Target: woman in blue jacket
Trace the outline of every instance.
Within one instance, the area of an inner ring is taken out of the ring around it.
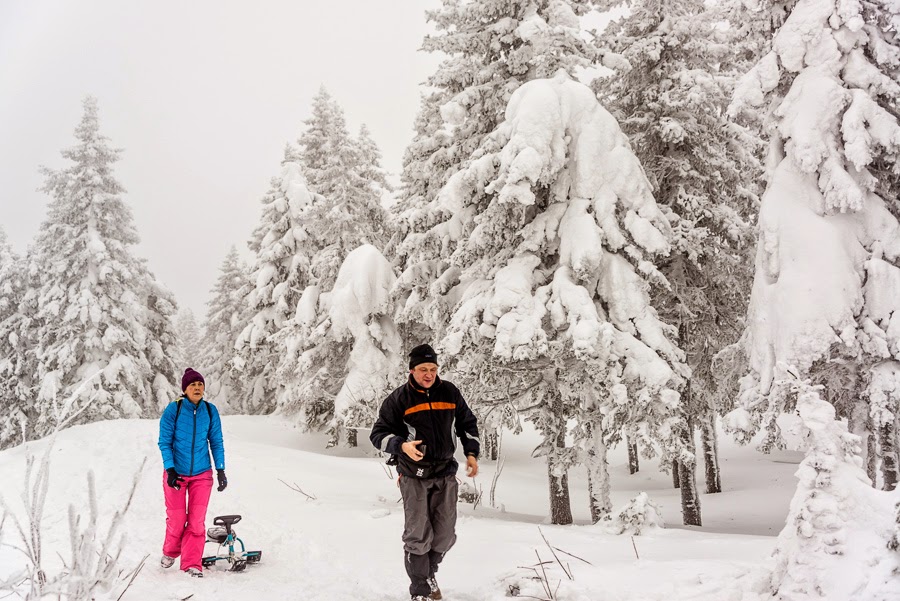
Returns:
[[[169,404],[164,411],[160,420],[159,446],[165,471],[163,477],[166,508],[166,530],[161,566],[167,568],[173,565],[177,557],[181,557],[180,569],[193,576],[202,577],[202,558],[205,540],[205,518],[213,482],[210,455],[211,450],[217,474],[218,491],[223,491],[227,485],[225,473],[223,440],[220,416],[215,406],[204,399],[205,383],[203,375],[189,367],[182,376],[183,397]]]

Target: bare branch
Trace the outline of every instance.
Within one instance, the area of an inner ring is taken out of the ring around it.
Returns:
[[[309,500],[316,500],[316,497],[314,495],[310,495],[306,493],[295,483],[291,485],[280,479],[277,479],[290,489],[303,495]]]
[[[561,553],[562,553],[579,560],[585,563],[585,564],[593,566],[593,564],[586,560],[573,554],[556,547],[553,548],[555,549]]]
[[[540,581],[544,589],[551,601],[554,599],[553,594],[550,588],[549,581],[544,568],[544,563],[541,559],[537,550],[535,548],[535,552],[538,559],[539,565],[541,569],[541,576]]]
[[[539,532],[541,535],[546,545],[549,547],[554,558],[568,578],[570,580],[574,580],[573,576],[567,568],[563,564],[556,553],[555,548],[552,546],[550,544],[540,527],[538,527]]]
[[[133,582],[141,571],[149,555],[150,554],[145,555],[131,574],[127,584],[126,585],[121,594],[117,597],[116,601],[121,601],[127,591],[130,587]]]

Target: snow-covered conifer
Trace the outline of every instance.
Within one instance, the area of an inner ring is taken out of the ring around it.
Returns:
[[[200,354],[200,331],[195,317],[192,311],[186,307],[182,307],[176,315],[175,324],[175,328],[177,333],[180,353],[179,360],[180,365],[190,366],[197,365],[200,370],[208,367],[199,362]]]
[[[422,107],[415,124],[417,135],[406,151],[402,175],[404,205],[418,205],[433,200],[453,172],[458,171],[502,119],[512,93],[526,81],[552,76],[560,67],[572,73],[576,67],[589,65],[595,53],[582,35],[579,18],[590,10],[591,2],[584,0],[527,0],[467,2],[444,0],[441,7],[426,12],[426,17],[439,33],[425,37],[423,47],[425,51],[444,53],[447,57],[427,82],[434,91],[423,99]]]
[[[22,338],[21,333],[25,318],[22,312],[26,306],[23,302],[25,274],[25,261],[14,253],[3,228],[0,226],[0,449],[14,442],[21,442],[22,431],[21,426],[24,414],[20,408],[23,398],[28,396],[27,387],[28,380],[21,371],[25,364],[26,356],[30,351],[27,340]]]
[[[708,492],[720,492],[715,435],[716,411],[731,406],[730,387],[719,387],[711,366],[714,355],[741,335],[752,276],[751,263],[752,217],[756,215],[762,169],[756,154],[763,144],[748,130],[729,121],[725,114],[734,81],[733,30],[721,28],[722,15],[707,7],[702,0],[636,0],[625,20],[610,25],[598,42],[625,58],[626,67],[593,83],[602,104],[616,117],[649,178],[655,197],[673,228],[672,252],[657,265],[670,285],[654,287],[653,302],[664,320],[678,328],[678,346],[685,352],[692,374],[689,386],[682,391],[682,402],[692,427],[702,428]],[[679,480],[689,483],[694,480],[687,472]],[[681,486],[685,495],[697,494]],[[681,466],[689,473],[691,465]]]
[[[201,358],[197,363],[207,370],[205,378],[207,383],[208,396],[222,412],[234,411],[241,407],[243,395],[243,380],[233,367],[233,362],[235,355],[235,344],[239,337],[244,324],[242,316],[248,311],[240,292],[247,290],[248,280],[246,269],[239,259],[237,249],[232,246],[222,265],[209,302],[200,354]]]
[[[333,444],[344,441],[355,447],[355,428],[371,425],[375,420],[380,403],[402,377],[400,354],[401,342],[395,326],[391,320],[390,294],[395,278],[391,265],[373,245],[364,245],[350,252],[341,267],[332,290],[319,296],[320,316],[324,311],[324,319],[310,327],[306,350],[297,363],[295,377],[303,383],[297,393],[305,406],[306,418],[328,419]],[[316,406],[327,413],[315,415]]]
[[[379,152],[373,141],[367,134],[358,141],[350,136],[343,111],[323,87],[313,101],[312,115],[305,123],[307,127],[298,140],[300,146],[299,155],[310,189],[323,196],[326,202],[314,209],[321,249],[310,265],[318,283],[328,289],[332,286],[342,263],[351,250],[362,244],[370,243],[380,249],[384,248],[388,237],[386,213],[381,204],[384,178],[378,169]],[[359,142],[365,143],[365,155]]]
[[[900,16],[900,6],[888,3],[813,0],[801,2],[761,2],[762,8],[786,16],[772,43],[772,48],[738,84],[731,112],[764,109],[769,118],[771,176],[761,206],[755,278],[750,302],[746,343],[751,372],[743,379],[739,408],[729,414],[728,424],[747,439],[761,426],[766,430],[763,449],[782,444],[776,417],[793,408],[795,397],[784,383],[789,368],[823,386],[826,399],[835,406],[838,416],[849,419],[853,433],[878,436],[878,453],[888,452],[896,443],[897,383],[879,366],[900,360],[900,228],[892,208],[878,193],[877,166],[896,165],[900,146],[900,131],[895,108],[899,93],[900,54],[894,26]],[[896,480],[896,475],[884,474],[885,485]],[[883,460],[884,469],[897,469]]]
[[[779,536],[774,556],[775,564],[771,582],[772,598],[782,601],[796,601],[808,599],[863,599],[875,601],[889,601],[897,597],[897,574],[900,570],[900,555],[885,551],[890,546],[894,523],[894,495],[873,489],[862,467],[859,437],[848,433],[846,423],[836,420],[835,407],[822,399],[821,389],[806,382],[793,381],[790,392],[796,399],[797,428],[806,448],[806,455],[797,472],[799,483],[791,504],[786,524]]]
[[[367,126],[362,123],[357,138],[357,142],[359,155],[360,173],[363,178],[373,190],[381,205],[385,206],[388,196],[394,191],[387,179],[386,173],[382,165],[382,153],[372,138]]]
[[[598,103],[592,91],[560,71],[554,79],[530,81],[513,94],[504,121],[479,149],[480,157],[452,177],[431,208],[454,217],[408,239],[410,245],[455,249],[431,290],[435,306],[448,307],[449,325],[429,324],[442,332],[440,345],[458,378],[478,385],[469,389],[498,391],[495,398],[475,399],[483,408],[511,400],[531,418],[545,437],[537,452],[547,457],[551,492],[551,518],[556,524],[571,521],[565,482],[566,469],[584,455],[592,484],[591,513],[595,520],[610,511],[604,438],[608,432],[632,429],[649,445],[660,442],[668,457],[683,453],[678,389],[686,372],[682,354],[673,343],[674,329],[660,322],[649,298],[649,281],[661,278],[652,261],[669,250],[670,227],[654,201],[642,169],[614,119]],[[578,420],[579,448],[565,448],[568,419]]]
[[[245,324],[235,344],[236,355],[234,362],[237,377],[241,378],[245,392],[241,407],[245,413],[268,413],[274,409],[279,388],[275,375],[281,355],[274,337],[294,315],[301,294],[308,284],[310,276],[310,254],[300,247],[310,236],[310,229],[320,227],[319,223],[308,218],[313,204],[324,200],[309,190],[295,151],[289,145],[285,151],[279,176],[272,179],[270,189],[262,200],[262,215],[249,244],[255,255],[247,285],[241,293],[248,308]]]
[[[114,177],[112,167],[121,152],[110,147],[107,138],[99,133],[97,102],[91,97],[84,101],[84,115],[75,133],[78,143],[61,154],[74,163],[59,171],[46,170],[45,190],[52,198],[47,216],[34,245],[29,274],[36,309],[35,326],[39,414],[32,430],[39,435],[54,425],[55,399],[67,397],[87,379],[97,375],[83,390],[81,401],[93,398],[90,408],[82,414],[82,420],[156,416],[159,396],[171,397],[175,394],[174,373],[159,373],[159,369],[171,369],[174,344],[162,346],[148,323],[153,316],[171,320],[175,307],[153,308],[150,302],[161,297],[156,284],[143,262],[132,255],[131,247],[139,241],[130,210],[122,199],[123,189]],[[161,357],[152,357],[157,344]]]
[[[145,284],[141,297],[141,304],[146,307],[144,322],[148,333],[148,338],[146,351],[153,377],[152,382],[153,397],[160,413],[180,390],[178,379],[180,373],[177,352],[179,344],[175,321],[178,308],[174,295],[160,283],[145,269],[143,276]]]
[[[440,8],[425,13],[438,33],[427,36],[422,46],[425,51],[441,53],[447,57],[428,80],[432,92],[425,96],[415,122],[416,136],[406,150],[401,178],[400,201],[393,206],[394,235],[386,252],[402,271],[395,292],[396,320],[408,347],[438,337],[448,308],[433,301],[432,286],[441,287],[437,279],[446,270],[453,247],[421,235],[431,230],[453,228],[460,217],[464,223],[469,216],[454,216],[443,210],[434,210],[435,200],[451,176],[475,158],[483,141],[503,119],[508,102],[516,89],[531,79],[549,77],[562,68],[574,76],[577,69],[590,64],[597,52],[583,35],[579,18],[592,8],[589,0],[529,0],[466,2],[444,0]],[[497,411],[482,412],[474,399],[473,407],[481,422],[487,452],[497,427],[505,421]],[[412,234],[416,237],[416,244],[404,243]]]

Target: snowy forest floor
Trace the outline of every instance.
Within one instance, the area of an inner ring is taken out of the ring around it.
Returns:
[[[70,428],[60,433],[52,456],[50,484],[42,535],[46,568],[56,574],[69,550],[68,505],[88,511],[86,471],[95,471],[102,527],[123,504],[134,474],[145,457],[149,457],[126,521],[127,539],[121,566],[131,569],[148,553],[147,563],[123,598],[137,600],[265,600],[380,601],[409,599],[400,543],[403,515],[399,491],[361,432],[359,449],[325,449],[325,436],[304,434],[279,417],[225,416],[224,421],[228,490],[212,493],[206,526],[215,515],[239,513],[244,520],[234,528],[250,549],[262,549],[263,561],[240,574],[209,570],[203,580],[191,579],[176,568],[164,570],[158,566],[165,521],[156,420],[111,421]],[[679,491],[672,487],[670,476],[658,471],[657,460],[642,461],[641,472],[629,476],[623,447],[609,453],[615,508],[643,490],[661,507],[667,527],[634,537],[638,560],[630,537],[610,535],[589,523],[585,470],[569,472],[575,526],[546,525],[549,505],[545,462],[530,457],[538,437],[527,432],[521,436],[504,435],[506,462],[496,488],[497,509],[486,506],[496,463],[484,460],[476,484],[484,490],[485,506],[460,505],[457,542],[438,574],[446,601],[498,601],[508,598],[509,584],[519,584],[522,598],[548,598],[528,567],[553,558],[540,532],[556,547],[593,564],[566,557],[575,578],[570,582],[556,563],[545,567],[559,601],[672,601],[676,600],[759,601],[768,597],[766,587],[776,535],[782,529],[796,481],[793,475],[801,456],[793,451],[764,455],[720,438],[723,493],[702,496],[703,528],[681,527]],[[21,509],[27,451],[40,455],[48,443],[45,439],[0,452],[1,495],[17,514]],[[22,555],[4,544],[0,549],[0,581],[23,568]],[[310,501],[278,480],[297,485],[316,499]],[[15,532],[7,526],[2,536],[5,543],[17,544]],[[698,487],[704,491],[703,474],[698,470]]]

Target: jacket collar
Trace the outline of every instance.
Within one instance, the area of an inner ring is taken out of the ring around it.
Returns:
[[[408,377],[408,382],[407,384],[410,390],[414,392],[422,395],[426,395],[429,391],[437,389],[441,384],[442,382],[439,376],[436,376],[434,384],[428,389],[422,388],[415,380],[411,373]]]

